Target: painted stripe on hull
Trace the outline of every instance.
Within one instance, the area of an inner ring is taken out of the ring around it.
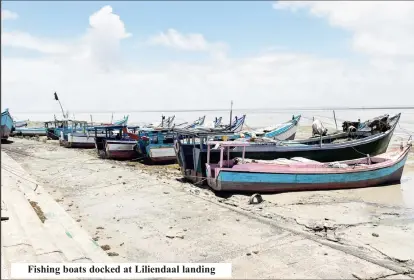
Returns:
[[[388,175],[389,176],[364,181],[344,182],[318,183],[296,183],[292,184],[282,183],[262,183],[230,182],[219,182],[218,186],[211,185],[212,188],[219,191],[229,191],[252,192],[258,192],[263,193],[267,192],[272,193],[278,192],[301,191],[329,190],[342,189],[347,189],[371,187],[379,186],[387,184],[396,183],[400,181],[404,166]]]
[[[346,188],[352,188],[373,186],[391,181],[398,181],[401,177],[404,166],[408,155],[406,155],[399,162],[392,166],[374,170],[363,171],[351,173],[339,173],[329,174],[325,173],[313,174],[293,174],[271,173],[246,172],[221,170],[218,176],[217,187],[213,182],[210,184],[214,189],[229,190],[246,190],[276,191],[280,189],[290,189],[292,190],[311,189]]]
[[[106,151],[130,151],[135,150],[136,142],[128,143],[108,143],[107,141],[106,147]]]
[[[136,141],[129,141],[131,142],[125,141],[106,141],[106,158],[125,160],[138,158],[138,154],[135,149],[136,145]]]
[[[95,141],[94,137],[80,136],[76,136],[72,134],[68,134],[68,138],[70,141],[71,142],[88,143],[94,143]]]
[[[279,135],[274,136],[275,141],[276,140],[281,140],[279,141],[286,140],[294,140],[297,129],[297,126],[295,126],[291,129]]]
[[[136,151],[121,151],[117,150],[119,151],[110,151],[106,153],[106,158],[121,160],[127,160],[134,159],[138,157],[138,155]]]
[[[149,151],[149,155],[151,158],[166,157],[175,157],[175,152],[173,147],[167,148],[153,148],[149,147],[148,149]]]
[[[334,173],[326,174],[328,173],[310,174],[292,174],[270,173],[247,172],[243,171],[234,171],[222,170],[218,177],[220,181],[235,182],[242,182],[281,183],[296,183],[300,184],[305,183],[317,183],[350,182],[368,180],[388,176],[405,165],[406,157],[404,159],[392,166],[375,170],[362,171],[351,173]],[[340,172],[340,168],[338,168],[338,172]]]
[[[79,148],[90,149],[95,148],[95,143],[83,143],[69,142],[71,148]]]
[[[95,147],[95,141],[94,137],[80,136],[76,136],[72,134],[68,134],[68,142],[72,144],[71,145],[72,147],[87,148],[91,148]]]

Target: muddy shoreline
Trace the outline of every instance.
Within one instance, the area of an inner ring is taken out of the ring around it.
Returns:
[[[65,149],[53,141],[40,141],[12,138],[13,143],[2,145],[2,150],[23,166],[76,221],[91,234],[100,246],[109,246],[117,255],[111,256],[115,262],[231,262],[233,266],[233,277],[238,278],[359,278],[412,279],[414,275],[400,275],[414,269],[414,156],[412,152],[405,168],[401,185],[353,190],[288,193],[263,195],[264,201],[256,205],[248,204],[249,196],[237,194],[220,198],[210,190],[182,182],[177,165],[148,166],[141,163],[121,162],[99,159],[94,150]],[[390,146],[398,145],[400,140],[395,138]]]

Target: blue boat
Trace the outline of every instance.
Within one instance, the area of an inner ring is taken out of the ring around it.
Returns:
[[[138,158],[137,145],[137,135],[130,135],[126,125],[116,126],[109,126],[95,126],[95,146],[99,157],[107,159],[130,160]],[[134,136],[133,138],[130,136]]]
[[[218,118],[216,117],[213,123],[214,128],[217,128],[221,126],[222,124],[222,117],[218,117]]]
[[[95,146],[94,136],[95,126],[89,124],[85,121],[73,120],[66,120],[62,121],[56,121],[57,123],[53,131],[54,136],[59,138],[60,145],[67,147],[86,148],[94,148]],[[99,126],[124,126],[127,124],[129,116],[127,115],[122,119],[111,124],[103,124]],[[104,130],[102,129],[98,131],[99,136],[104,134]]]
[[[324,163],[300,157],[295,157],[290,159],[282,158],[274,160],[254,160],[245,158],[246,149],[251,143],[234,141],[223,142],[213,141],[207,143],[207,158],[206,169],[208,185],[216,191],[234,191],[257,192],[261,193],[268,192],[323,190],[358,188],[371,187],[399,183],[402,175],[405,163],[412,145],[410,139],[405,147],[401,145],[399,149],[371,157],[367,155],[366,157],[350,160]],[[243,149],[242,157],[231,159],[227,151],[236,146]],[[221,153],[219,163],[211,163],[211,150],[217,150]]]
[[[246,138],[247,139],[259,137],[260,138],[265,138],[282,141],[285,140],[294,140],[301,117],[301,115],[296,115],[298,116],[293,116],[291,120],[284,123],[280,124],[275,127],[270,127],[258,130],[251,132],[242,132],[240,137]]]
[[[55,135],[55,128],[59,126],[59,123],[56,121],[46,121],[48,122],[44,122],[44,126],[42,127],[15,127],[14,132],[13,130],[13,135],[20,136],[30,136],[28,137],[37,136],[47,136],[49,140],[50,139],[55,139],[56,141],[59,137]]]
[[[4,140],[8,139],[9,136],[13,129],[13,119],[11,115],[10,114],[8,109],[4,109],[6,110],[3,113],[2,111],[1,120],[1,139]]]
[[[175,135],[172,128],[169,127],[174,117],[170,117],[168,121],[168,127],[145,128],[138,130],[138,144],[137,148],[140,155],[145,158],[149,159],[152,163],[171,163],[176,161],[176,157],[174,147],[174,137]],[[200,126],[203,126],[205,120],[205,116],[202,116],[190,124],[185,126],[180,129],[193,129]]]
[[[14,121],[14,127],[17,128],[22,127],[26,127],[28,125],[27,121]]]
[[[183,127],[183,129],[187,129],[194,128],[198,126],[203,126],[205,121],[205,117],[207,116],[203,116],[199,118],[199,119],[188,125]]]
[[[159,163],[163,163],[174,162],[176,159],[173,143],[174,141],[174,134],[169,129],[155,128],[153,129],[143,129],[138,132],[139,139],[137,148],[139,153],[142,157],[147,158],[152,162]]]
[[[80,134],[82,135],[87,133],[88,129],[90,130],[86,121],[70,120],[68,120],[64,122],[64,126],[63,128],[55,129],[55,131],[60,131],[60,133],[59,142],[61,146],[70,147],[75,147],[78,146],[72,142],[77,142],[79,133]],[[87,145],[94,147],[93,135],[91,138],[88,142],[91,145]]]

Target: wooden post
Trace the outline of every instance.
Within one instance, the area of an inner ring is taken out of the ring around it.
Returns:
[[[338,130],[337,123],[336,119],[335,110],[333,110],[333,114],[335,122],[336,128],[336,130]]]
[[[210,164],[210,144],[207,144],[207,164]]]
[[[231,166],[230,165],[229,161],[230,155],[230,147],[229,146],[225,147],[227,148],[227,167]]]
[[[224,147],[221,146],[220,149],[220,162],[219,165],[221,169],[223,166],[223,159]]]

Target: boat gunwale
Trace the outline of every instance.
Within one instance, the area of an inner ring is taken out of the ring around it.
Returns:
[[[278,151],[289,152],[302,151],[325,150],[340,149],[349,148],[353,148],[357,146],[362,145],[368,144],[382,139],[393,133],[395,129],[398,124],[401,114],[401,113],[395,115],[396,119],[392,127],[386,131],[358,139],[354,139],[343,143],[330,143],[319,145],[318,144],[299,146],[283,146],[279,144],[286,141],[272,142],[267,142],[261,143],[253,142],[231,141],[207,141],[206,145],[218,144],[222,145],[238,147],[275,147],[278,149],[270,151]],[[302,144],[298,142],[292,140],[292,144]],[[201,151],[205,152],[207,148],[202,147]],[[250,150],[247,152],[260,152],[255,150]],[[238,152],[240,151],[232,149],[231,152]],[[217,151],[217,149],[213,149],[210,151]]]
[[[236,170],[232,168],[222,167],[215,167],[217,164],[210,164],[206,163],[206,168],[208,165],[211,169],[214,166],[216,176],[211,179],[218,179],[220,172],[243,173],[268,174],[304,175],[345,174],[349,174],[374,171],[392,167],[407,158],[408,154],[411,150],[412,144],[407,144],[403,149],[399,148],[401,152],[396,155],[389,157],[385,161],[364,166],[359,166],[342,168],[328,167],[329,163],[325,163],[320,167],[314,167],[302,168],[305,170],[301,170],[295,166],[286,164],[285,166],[279,165],[281,169],[275,170],[258,171],[256,170]],[[387,158],[387,155],[395,154],[398,151],[396,150],[381,154],[371,158],[371,159],[380,158]],[[342,163],[361,160],[365,158],[354,159],[356,160],[335,161],[335,163]],[[266,166],[270,166],[273,164],[266,164]]]

